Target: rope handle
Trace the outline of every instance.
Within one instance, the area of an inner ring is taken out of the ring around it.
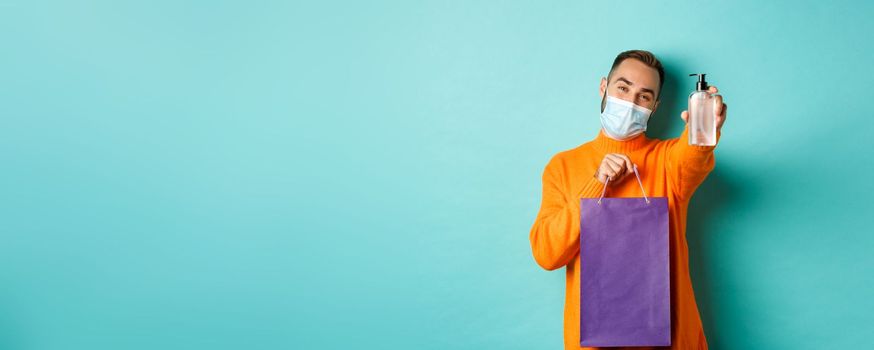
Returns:
[[[651,203],[650,202],[648,198],[639,175],[638,169],[636,164],[633,165],[633,170],[636,177],[639,185],[643,194],[644,199],[645,199],[647,204]],[[597,203],[600,205],[601,204],[601,200],[603,199],[606,192],[606,189],[609,183],[610,179],[609,176],[606,181],[602,190],[602,192]]]

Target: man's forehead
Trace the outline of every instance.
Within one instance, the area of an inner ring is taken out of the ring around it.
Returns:
[[[612,72],[610,82],[613,83],[621,82],[633,86],[638,86],[647,91],[654,93],[658,86],[658,73],[654,68],[650,67],[642,62],[632,59],[628,59],[624,61]]]
[[[611,75],[612,75],[614,81],[621,77],[628,81],[637,84],[642,84],[649,85],[658,83],[658,71],[642,62],[634,59],[627,59],[619,64]],[[648,86],[652,88],[653,86]]]

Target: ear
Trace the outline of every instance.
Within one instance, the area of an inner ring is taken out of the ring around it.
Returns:
[[[603,98],[605,94],[606,90],[607,83],[607,79],[603,77],[602,78],[600,82],[599,93],[601,98]]]
[[[660,102],[660,100],[657,100],[654,105],[652,110],[652,114],[654,115],[659,106]]]

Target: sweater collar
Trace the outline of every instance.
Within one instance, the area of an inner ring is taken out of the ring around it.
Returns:
[[[605,134],[603,129],[600,129],[598,134],[593,141],[595,148],[604,153],[622,153],[631,152],[641,148],[649,143],[650,139],[646,137],[645,133],[642,133],[630,139],[622,141],[616,140],[611,138]]]

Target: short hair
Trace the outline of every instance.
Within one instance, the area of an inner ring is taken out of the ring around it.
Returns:
[[[658,71],[659,76],[659,91],[656,99],[659,100],[664,80],[664,69],[661,63],[651,52],[643,50],[629,50],[620,53],[615,59],[608,74],[608,80],[617,66],[627,59],[635,59]]]

